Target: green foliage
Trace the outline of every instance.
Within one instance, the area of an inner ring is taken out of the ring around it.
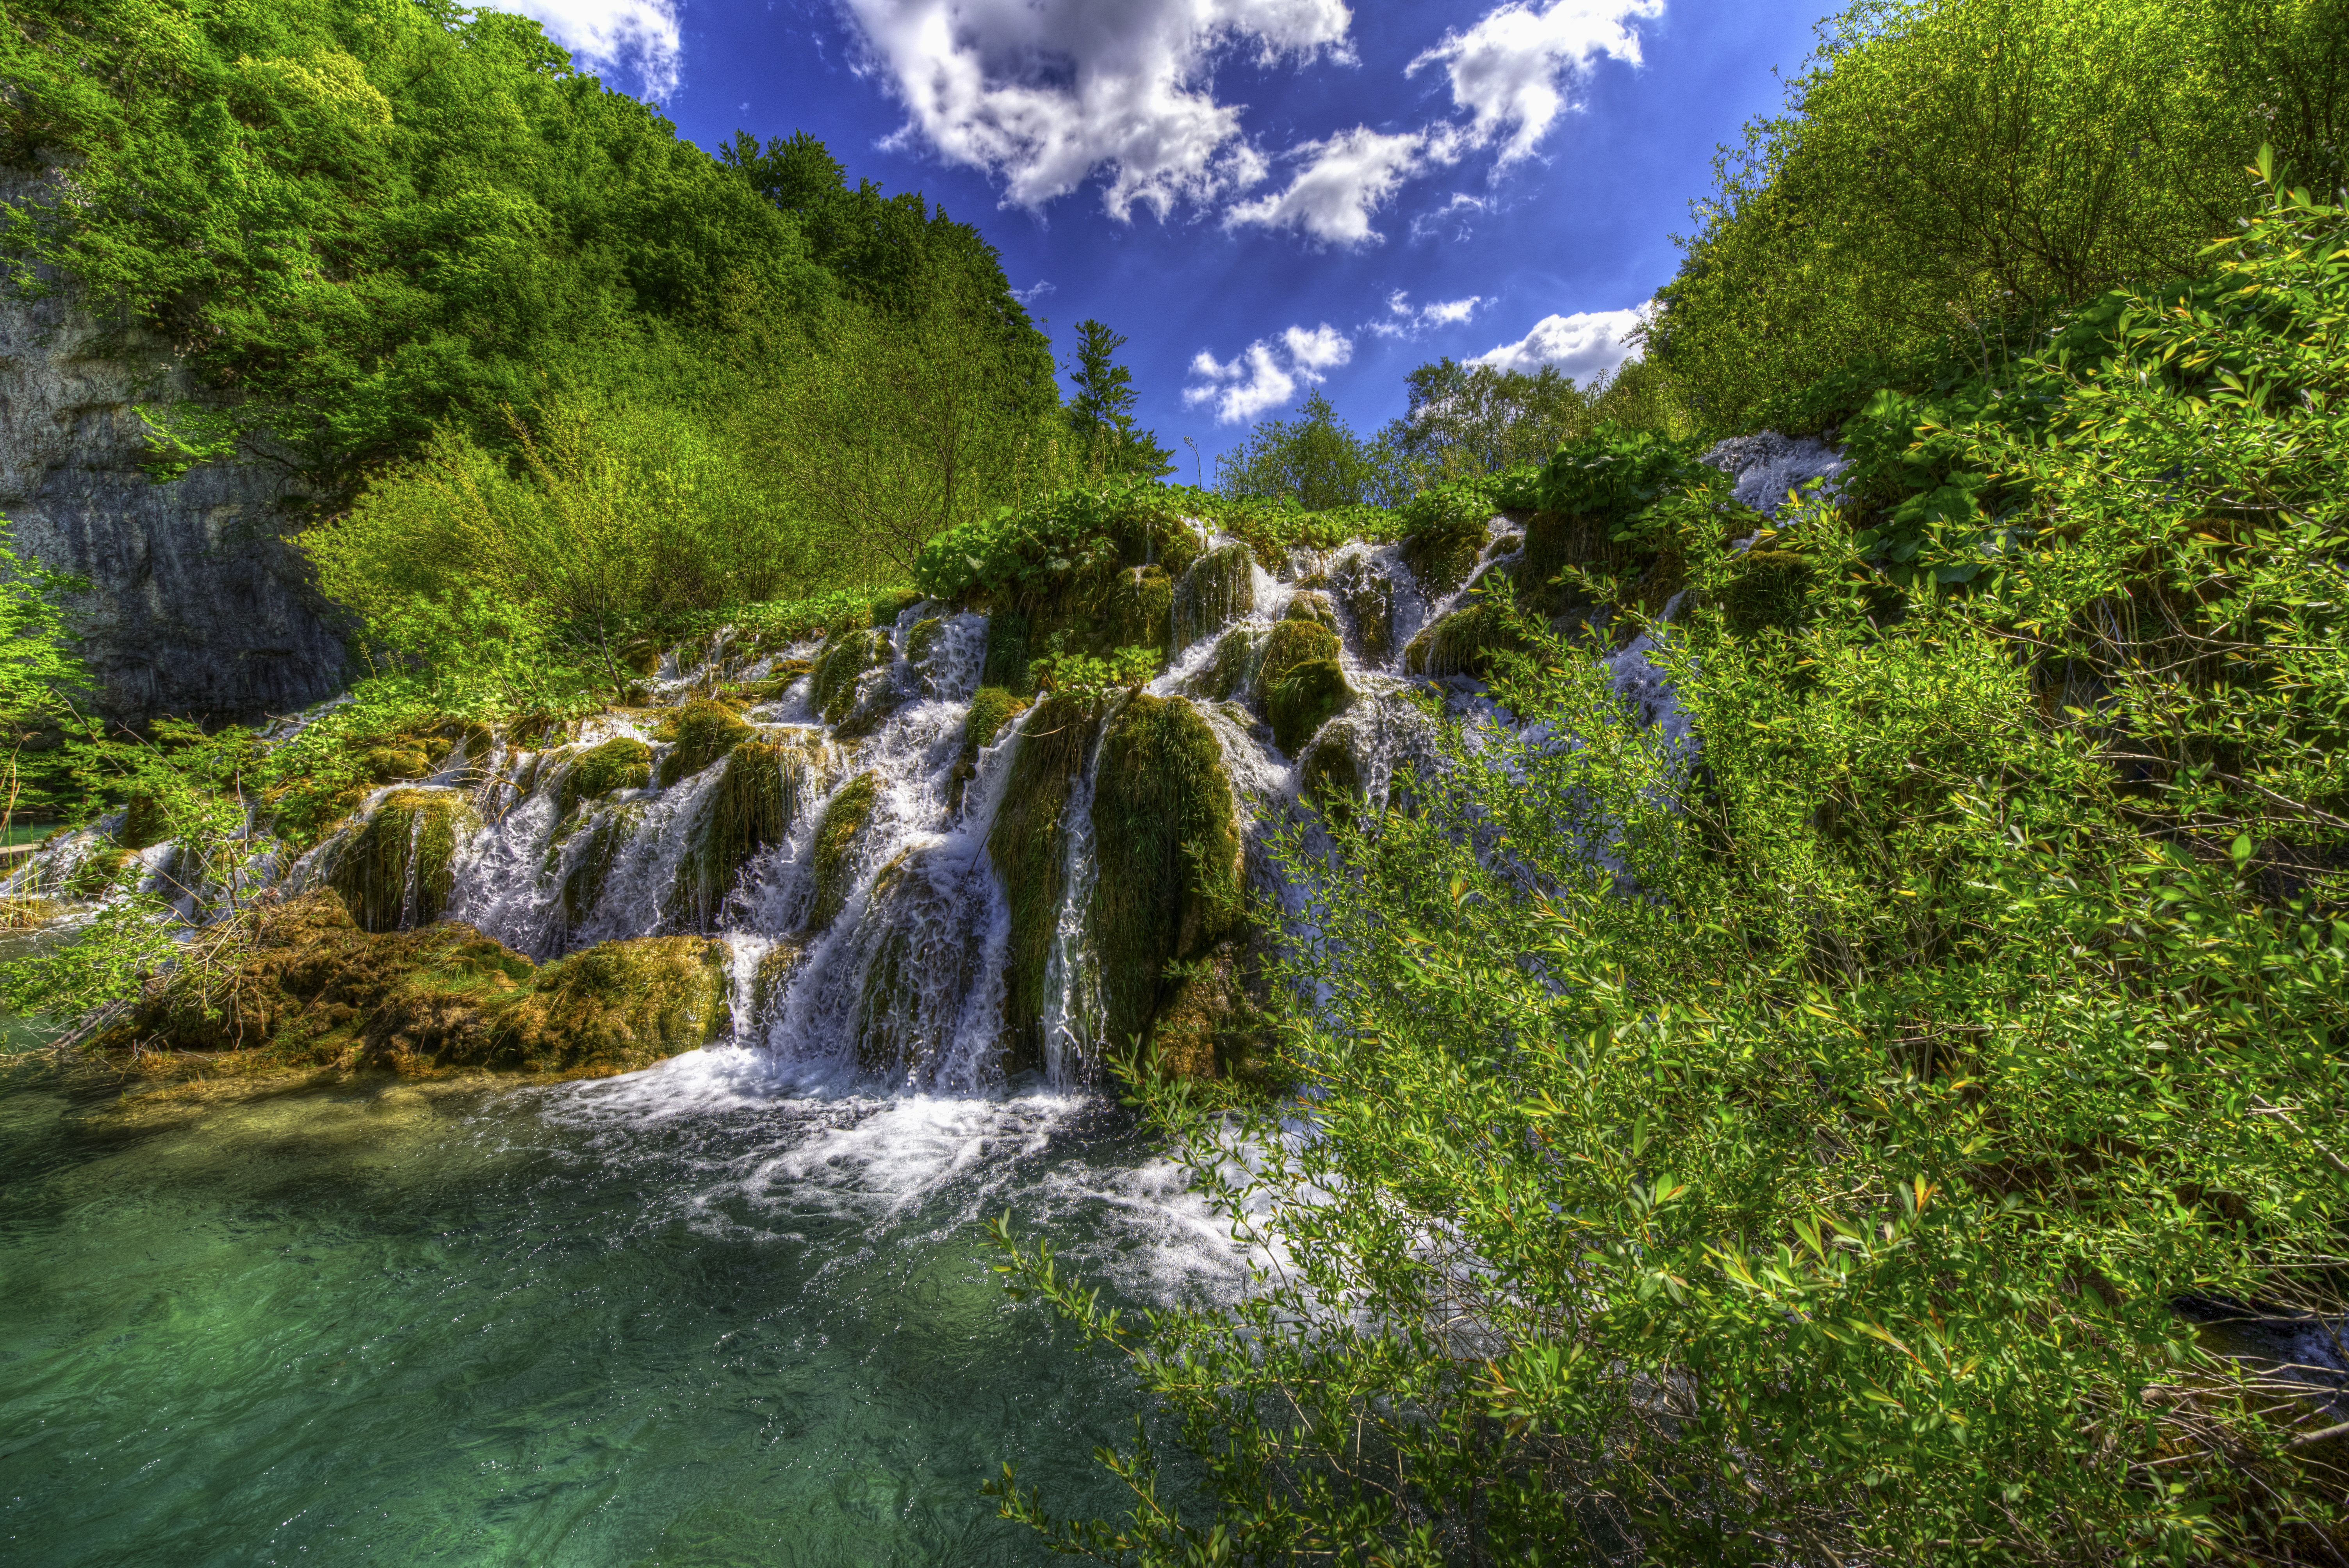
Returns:
[[[1115,363],[1115,354],[1128,340],[1095,318],[1077,324],[1078,342],[1066,373],[1078,391],[1066,408],[1069,423],[1092,472],[1132,474],[1145,479],[1160,478],[1174,469],[1171,455],[1158,444],[1154,433],[1134,428],[1133,411],[1136,401],[1130,370]]]
[[[1815,65],[1789,83],[1787,113],[1750,125],[1743,147],[1723,150],[1678,279],[1663,291],[1651,353],[1686,386],[1706,427],[1727,430],[1758,422],[1761,411],[1856,357],[1942,348],[1982,366],[2028,334],[2033,313],[2121,285],[2149,286],[2191,271],[2204,237],[2246,210],[2240,171],[2263,142],[2276,142],[2285,166],[2326,185],[2338,180],[2349,114],[2349,13],[2339,0],[1959,0],[1931,5],[1863,0],[1825,25]]]
[[[1406,377],[1408,412],[1387,427],[1379,439],[1424,484],[1480,478],[1545,461],[1560,445],[1584,438],[1604,420],[1682,437],[1689,434],[1688,418],[1671,377],[1658,367],[1637,359],[1579,386],[1551,366],[1534,373],[1502,370],[1489,365],[1464,365],[1448,358],[1420,366]]]
[[[1124,1356],[1170,1418],[1102,1457],[1134,1496],[1123,1522],[1065,1521],[1009,1473],[990,1491],[1062,1549],[1151,1565],[1226,1560],[2075,1563],[2306,1561],[2343,1537],[2329,1388],[2229,1355],[2245,1345],[2199,1317],[2341,1318],[2349,1167],[2326,1133],[2349,1113],[2343,1019],[2349,1016],[2349,716],[2339,582],[2349,507],[2349,218],[2282,193],[2223,246],[2196,289],[2127,295],[1925,423],[1907,393],[1877,403],[1856,495],[1789,508],[1754,554],[1735,552],[1706,492],[1569,474],[1626,543],[1682,552],[1696,607],[1674,627],[1647,624],[1693,731],[1655,726],[1587,650],[1519,619],[1529,657],[1500,664],[1496,692],[1528,727],[1451,734],[1406,810],[1347,813],[1321,861],[1294,835],[1283,849],[1307,893],[1273,975],[1286,1052],[1312,1108],[1311,1136],[1297,1137],[1295,1103],[1210,1116],[1182,1094],[1135,1084],[1264,1267],[1241,1302],[1122,1315],[1003,1229],[1012,1279]],[[1630,573],[1596,555],[1579,571],[1626,615]],[[1196,1491],[1163,1485],[1158,1443],[1188,1449]]]
[[[1040,693],[1098,712],[1116,695],[1137,692],[1156,675],[1164,655],[1159,648],[1132,646],[1120,648],[1104,659],[1080,654],[1057,655],[1034,662],[1030,671]]]
[[[19,768],[29,744],[38,745],[74,716],[73,698],[87,687],[88,674],[69,645],[67,622],[59,598],[88,585],[66,574],[51,572],[13,552],[7,521],[0,518],[0,739],[9,747],[5,774],[0,776],[0,830],[14,820],[20,803],[51,810],[62,803],[36,783],[36,800],[26,800],[27,779]]]
[[[1403,560],[1424,588],[1434,593],[1444,593],[1466,579],[1485,544],[1488,522],[1500,508],[1502,485],[1486,478],[1444,480],[1415,496],[1401,508]]]
[[[1392,507],[1407,499],[1414,487],[1396,453],[1381,441],[1365,441],[1355,436],[1320,391],[1310,392],[1297,419],[1272,418],[1257,423],[1241,446],[1217,456],[1216,490],[1234,499],[1294,501],[1305,511],[1315,512],[1361,505]]]

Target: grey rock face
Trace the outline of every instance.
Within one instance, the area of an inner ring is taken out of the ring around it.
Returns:
[[[1705,453],[1702,460],[1733,476],[1735,500],[1772,518],[1791,490],[1797,490],[1813,479],[1825,480],[1824,493],[1834,495],[1834,480],[1847,465],[1842,449],[1813,438],[1790,437],[1768,429],[1749,436],[1732,438],[1719,442]]]
[[[135,406],[221,397],[181,369],[168,346],[127,321],[93,315],[70,287],[33,303],[0,297],[0,515],[11,521],[16,551],[89,580],[94,590],[73,602],[82,654],[98,682],[97,704],[105,716],[133,724],[160,715],[232,722],[291,712],[334,692],[344,681],[345,653],[332,607],[312,586],[305,562],[276,535],[284,500],[295,491],[286,472],[266,462],[239,460],[199,466],[177,480],[156,484],[138,464],[147,444]],[[13,203],[37,190],[32,175],[0,170],[0,202]]]

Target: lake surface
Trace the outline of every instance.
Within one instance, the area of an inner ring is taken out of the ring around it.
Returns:
[[[977,1488],[1008,1459],[1032,1482],[1051,1475],[1062,1511],[1120,1512],[1121,1492],[1090,1460],[1095,1444],[1130,1437],[1138,1400],[1122,1364],[1081,1348],[1040,1308],[1007,1301],[981,1227],[1007,1207],[1127,1300],[1236,1289],[1239,1265],[1218,1226],[1115,1106],[1080,1095],[880,1099],[791,1082],[763,1053],[731,1047],[693,1054],[632,1078],[543,1088],[377,1084],[168,1114],[124,1114],[116,1084],[19,1054],[0,1065],[0,1559],[52,1568],[105,1564],[983,1564],[1054,1562],[1033,1536],[996,1521]]]

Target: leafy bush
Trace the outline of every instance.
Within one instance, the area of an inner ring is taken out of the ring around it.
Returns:
[[[1649,626],[1692,728],[1661,724],[1587,650],[1520,621],[1531,658],[1500,662],[1496,691],[1527,727],[1452,733],[1408,809],[1329,821],[1328,860],[1286,842],[1306,905],[1281,922],[1275,997],[1303,1101],[1209,1117],[1178,1088],[1135,1084],[1263,1265],[1245,1300],[1123,1316],[1004,1228],[1009,1274],[1131,1363],[1171,1418],[1102,1456],[1135,1497],[1125,1521],[1066,1521],[1009,1474],[992,1491],[1062,1548],[1148,1564],[1223,1560],[2112,1563],[2321,1561],[2348,1529],[2330,1375],[2281,1367],[2261,1333],[2322,1332],[2343,1318],[2349,1170],[2325,1131],[2349,1116],[2349,713],[2340,542],[2349,525],[2349,216],[2282,194],[2220,251],[2205,288],[2125,298],[2086,357],[2053,346],[1940,423],[1893,433],[1920,406],[1880,404],[1879,462],[1921,468],[1865,499],[1791,508],[1759,560],[1682,529],[1699,607],[1675,628]],[[1562,478],[1635,536],[1671,522],[1684,492],[1625,511],[1669,463],[1652,448],[1610,477],[1578,460]],[[1902,562],[1878,526],[1902,500],[1953,488],[1997,507],[1924,531]],[[1159,1446],[1188,1449],[1198,1490],[1165,1486]],[[1769,614],[1745,614],[1733,590],[1766,568]]]

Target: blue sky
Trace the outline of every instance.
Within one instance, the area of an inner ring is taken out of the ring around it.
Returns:
[[[1191,470],[1193,439],[1206,467],[1256,420],[1290,411],[1317,386],[1365,434],[1402,411],[1404,373],[1441,355],[1588,374],[1620,356],[1616,337],[1678,263],[1670,235],[1689,227],[1688,202],[1707,189],[1713,149],[1783,100],[1774,72],[1800,67],[1825,0],[1506,0],[1506,4],[1322,0],[494,0],[534,17],[607,83],[657,99],[686,136],[712,148],[740,128],[765,139],[803,129],[822,138],[855,177],[920,192],[985,232],[1057,345],[1091,315],[1125,334],[1143,420]]]

